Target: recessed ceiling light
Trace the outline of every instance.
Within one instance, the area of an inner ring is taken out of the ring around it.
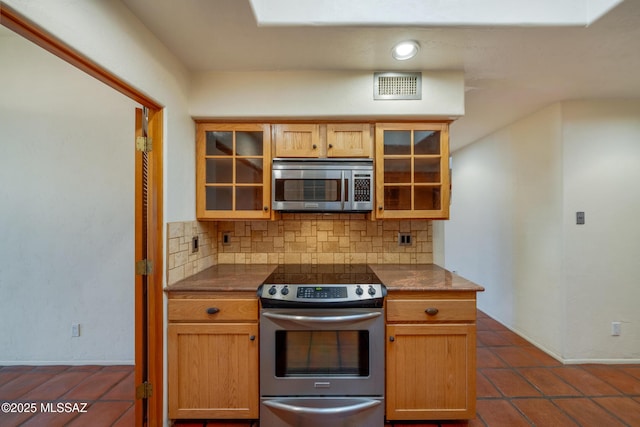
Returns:
[[[419,52],[420,46],[418,42],[411,40],[403,41],[395,45],[392,50],[392,55],[394,59],[399,60],[407,60],[412,58]]]

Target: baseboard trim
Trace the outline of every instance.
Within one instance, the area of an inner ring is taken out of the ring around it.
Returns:
[[[636,358],[630,359],[599,358],[589,359],[580,359],[564,358],[532,339],[520,331],[505,324],[497,318],[480,308],[481,312],[482,311],[508,329],[530,343],[537,348],[556,360],[565,365],[590,364],[640,364],[640,359]]]
[[[15,360],[7,361],[0,360],[0,366],[85,366],[89,365],[100,366],[111,366],[122,365],[133,366],[135,365],[134,360],[129,359],[125,360],[93,360],[49,361],[34,361],[30,360],[16,361]]]
[[[567,365],[578,364],[608,364],[612,365],[619,364],[640,364],[640,359],[563,359],[562,362]]]

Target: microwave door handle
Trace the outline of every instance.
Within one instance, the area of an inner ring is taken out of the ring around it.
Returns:
[[[341,172],[341,210],[344,211],[345,206],[345,172],[343,169]]]
[[[373,319],[382,315],[380,312],[372,312],[352,315],[334,316],[316,316],[294,315],[275,313],[267,312],[263,312],[262,315],[270,319],[290,321],[300,323],[320,323],[324,324],[335,323],[340,323],[358,321]]]
[[[300,414],[313,415],[346,415],[363,411],[374,407],[382,403],[378,400],[364,400],[363,402],[352,405],[337,407],[325,408],[309,407],[290,405],[274,400],[267,400],[262,402],[266,406],[288,412],[292,412]]]

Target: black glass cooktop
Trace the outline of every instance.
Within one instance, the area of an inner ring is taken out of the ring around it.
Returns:
[[[274,271],[264,282],[264,284],[273,285],[285,284],[290,285],[321,285],[344,284],[380,284],[381,282],[374,272],[365,264],[319,264],[315,265],[303,264],[281,264]]]

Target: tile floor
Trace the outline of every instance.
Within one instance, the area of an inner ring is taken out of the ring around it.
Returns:
[[[477,418],[468,422],[395,423],[394,427],[451,427],[456,426],[479,427],[513,427],[526,426],[549,427],[640,427],[640,365],[563,365],[483,313],[479,311],[477,334]],[[114,426],[121,427],[133,425],[133,404],[134,394],[133,366],[40,366],[9,366],[0,368],[0,402],[35,402],[38,410],[35,414],[0,413],[0,426],[71,426]],[[87,403],[87,413],[48,413],[41,411],[41,404],[55,406],[58,402]]]
[[[0,367],[0,402],[3,406],[0,412],[0,426],[5,427],[21,426],[28,427],[55,427],[59,426],[80,427],[88,426],[97,427],[107,426],[128,427],[134,425],[134,377],[133,366],[92,366],[12,366]],[[6,402],[14,405],[6,410]],[[25,408],[31,412],[24,412]]]
[[[627,426],[640,427],[640,365],[563,365],[483,313],[478,311],[477,334],[477,418],[467,424],[471,427],[502,427],[533,426],[542,427],[561,426],[606,427]],[[443,422],[441,426],[450,426]]]

